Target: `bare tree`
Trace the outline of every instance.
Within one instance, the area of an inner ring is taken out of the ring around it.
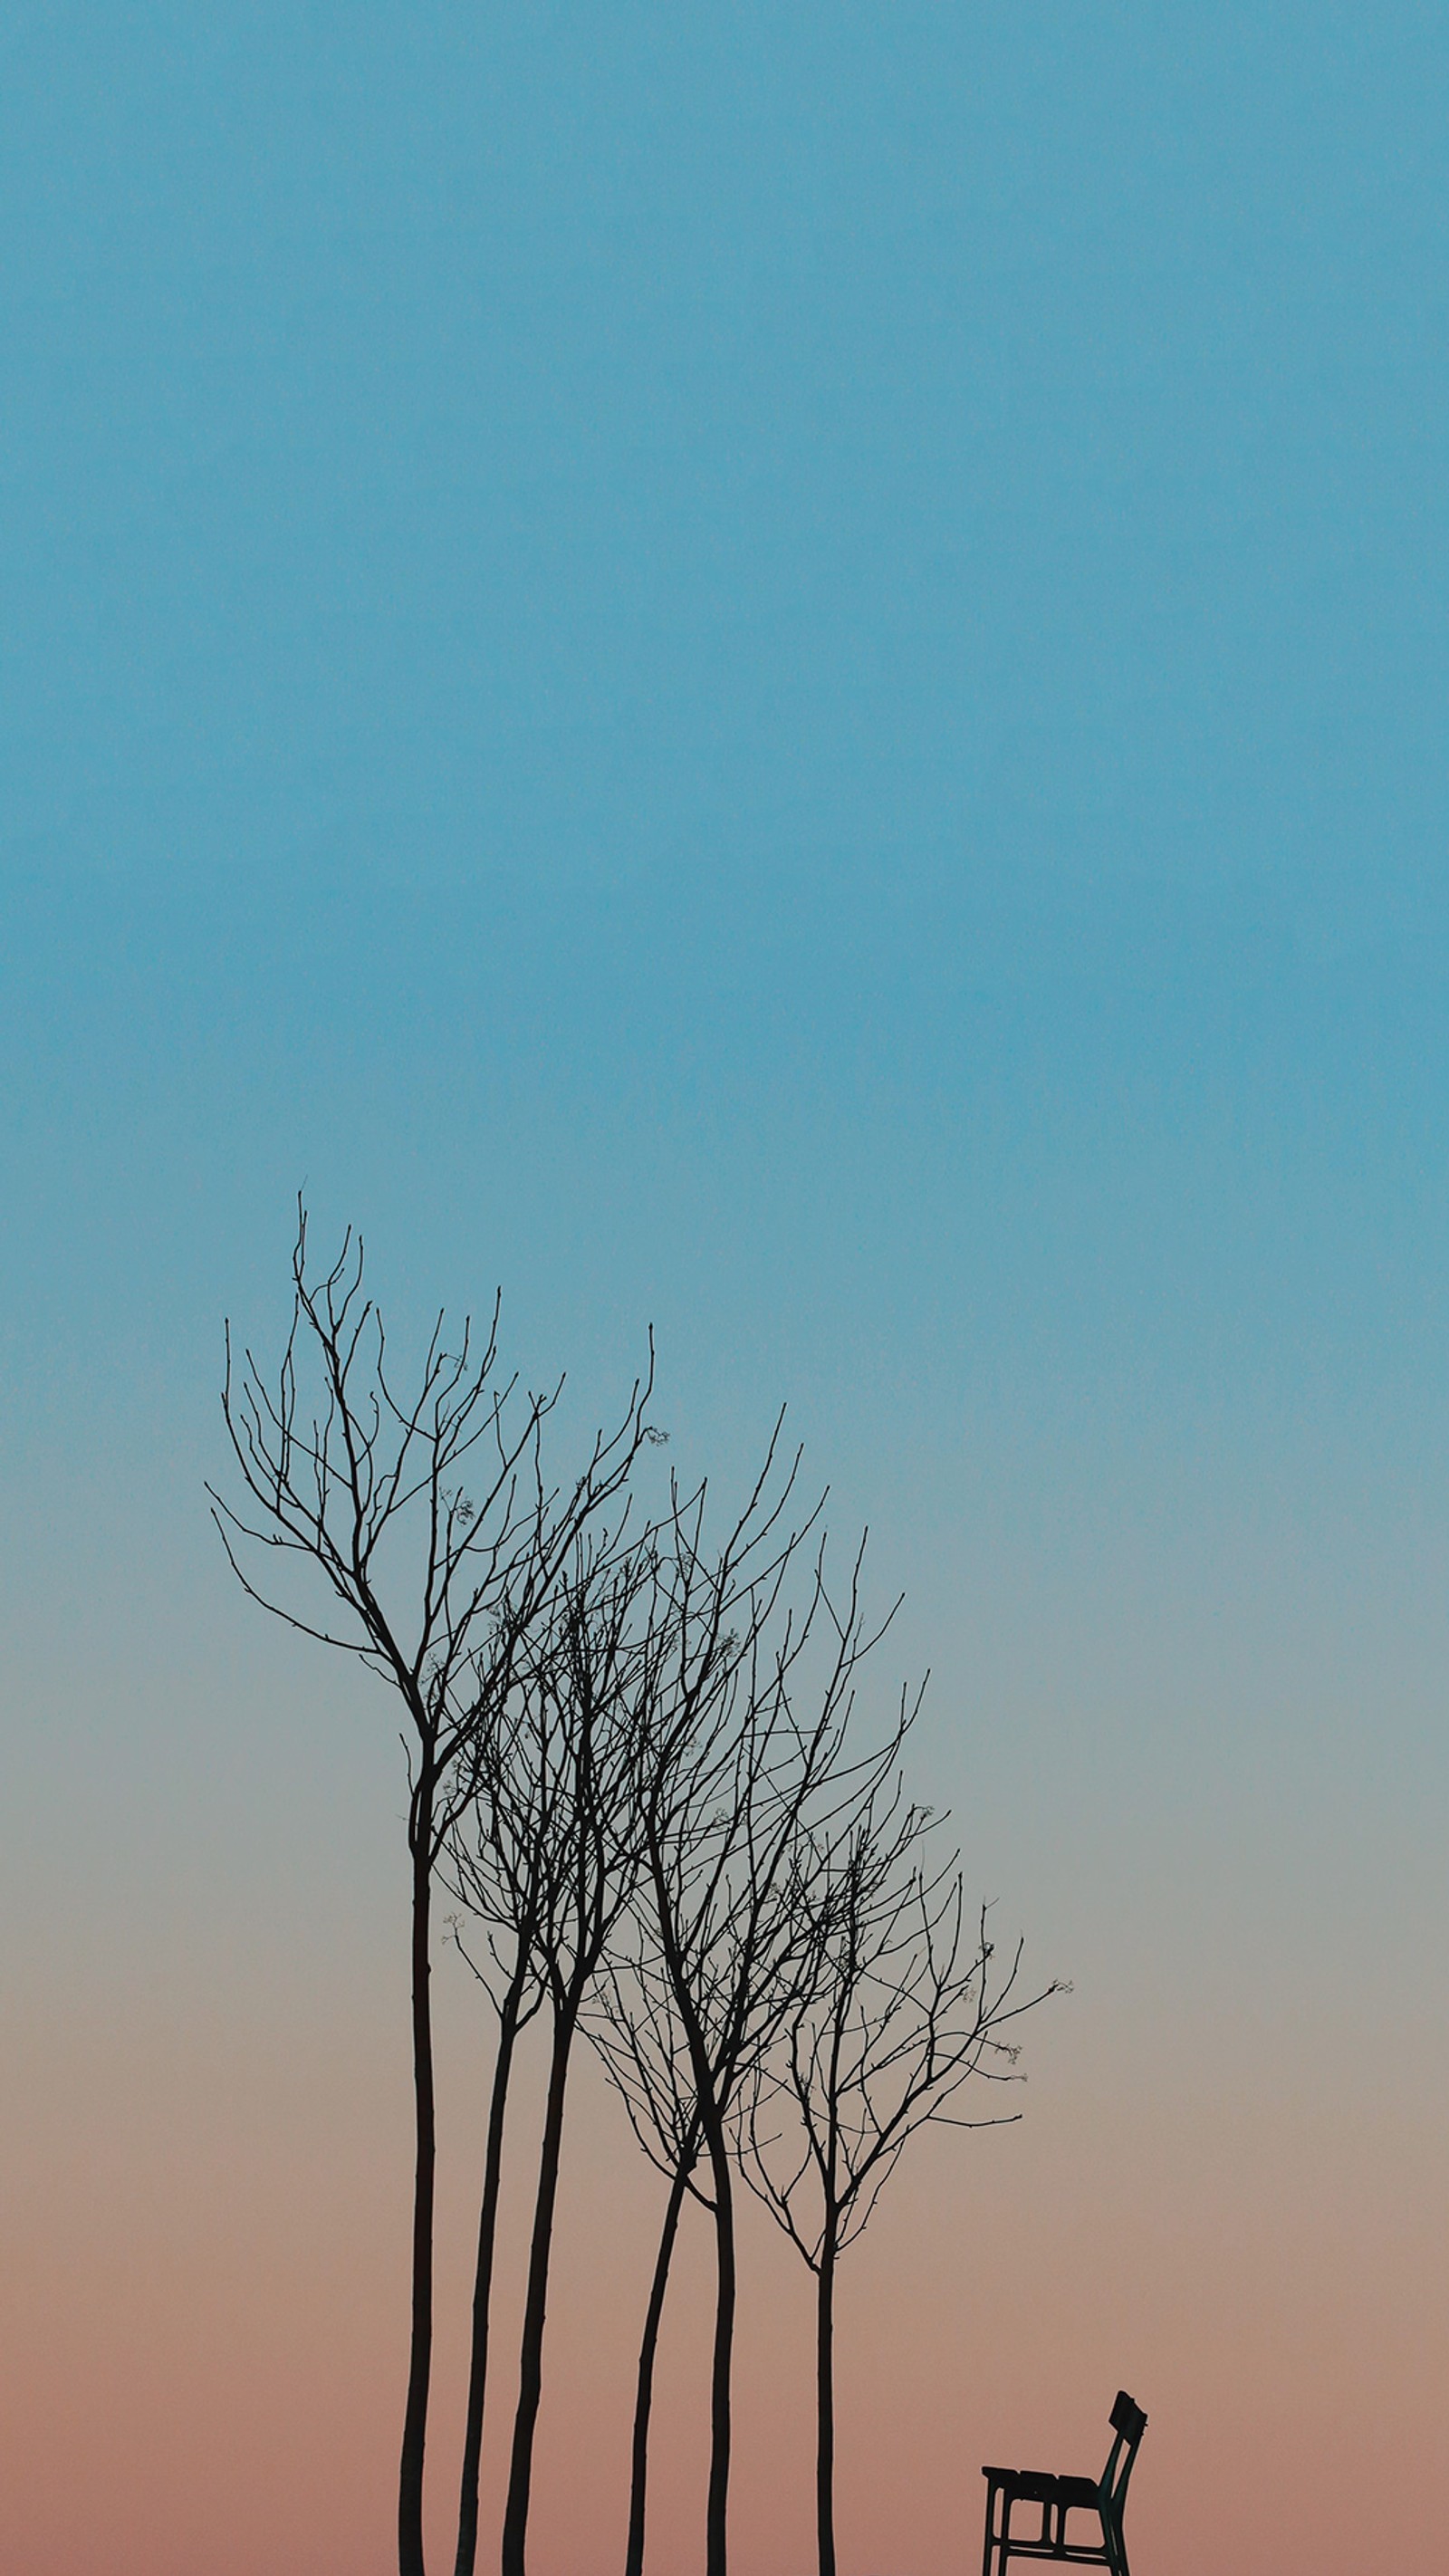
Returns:
[[[223,1411],[246,1497],[240,1511],[213,1490],[214,1515],[230,1560],[248,1594],[302,1633],[349,1652],[396,1689],[403,1704],[410,1787],[407,1833],[411,1870],[411,2003],[415,2128],[409,2367],[399,2474],[399,2576],[424,2576],[422,2494],[432,2343],[436,2123],[430,1983],[431,1904],[434,1870],[456,1805],[459,1759],[509,1685],[518,1651],[543,1613],[578,1536],[620,1494],[647,1433],[648,1377],[636,1384],[617,1431],[599,1436],[571,1484],[549,1487],[542,1466],[542,1429],[559,1393],[526,1394],[495,1376],[497,1304],[481,1340],[467,1319],[452,1350],[439,1316],[408,1394],[397,1392],[380,1314],[364,1291],[362,1242],[350,1232],[330,1269],[309,1274],[305,1210],[299,1206],[291,1327],[279,1368],[266,1375],[248,1349],[236,1367],[228,1328]],[[251,1548],[303,1563],[331,1595],[341,1621],[335,1628],[258,1587],[240,1559]]]
[[[472,1754],[473,1796],[450,1835],[459,1884],[485,1915],[514,1914],[516,1966],[526,1942],[551,2024],[548,2077],[521,2341],[519,2388],[503,2527],[503,2576],[523,2576],[542,2368],[546,2307],[569,2070],[583,2007],[620,1914],[629,1900],[639,1863],[636,1732],[662,1642],[648,1615],[653,1565],[648,1547],[592,1549],[581,1541],[544,1618],[536,1623],[515,1659],[513,1700],[506,1724],[478,1737]],[[476,2538],[476,2465],[471,2507]]]
[[[496,2009],[498,2031],[490,2093],[474,2274],[455,2576],[473,2576],[477,2550],[480,2471],[488,2370],[491,2303],[507,2107],[518,2037],[545,2001],[537,1950],[549,1850],[551,1785],[521,1758],[520,1739],[527,1732],[515,1699],[510,1696],[468,1747],[466,1794],[456,1807],[444,1848],[443,1867],[454,1890],[483,1927],[483,1952],[477,1954],[454,1919],[454,1940]]]
[[[640,2340],[631,2438],[630,2493],[624,2576],[643,2576],[649,2443],[658,2343],[680,2220],[688,2196],[714,2216],[715,2203],[696,2179],[703,2143],[702,2121],[680,2035],[659,1982],[616,1960],[607,1963],[605,1991],[588,2031],[621,2098],[640,2147],[669,2183]]]
[[[644,2149],[671,2181],[641,2346],[634,2429],[627,2576],[641,2576],[648,2432],[657,2336],[679,2216],[690,2192],[713,2214],[716,2254],[716,2310],[711,2382],[711,2451],[706,2534],[707,2576],[725,2576],[736,2272],[730,2125],[732,2105],[787,2015],[809,1944],[793,1883],[803,1820],[860,1799],[894,1757],[905,1716],[862,1765],[846,1749],[855,1670],[880,1633],[868,1631],[859,1606],[859,1557],[842,1606],[831,1600],[819,1551],[810,1560],[802,1598],[789,1598],[786,1578],[799,1559],[804,1531],[779,1532],[795,1470],[770,1500],[774,1445],[746,1511],[715,1558],[702,1543],[703,1495],[676,1512],[651,1614],[667,1644],[640,1744],[641,1897],[631,1916],[632,1948],[612,1964],[594,2034]],[[808,1721],[797,1713],[807,1651],[818,1637],[826,1647]]]
[[[817,2286],[817,2528],[819,2576],[835,2576],[834,2483],[834,2303],[838,2256],[862,2231],[911,2134],[929,2122],[968,2127],[995,2125],[1018,2114],[966,2121],[951,2108],[973,2076],[1012,2080],[1019,2052],[1006,2030],[1045,1995],[1017,1998],[1022,1946],[998,1975],[984,1911],[969,1932],[962,1877],[954,1858],[938,1865],[930,1858],[930,1811],[904,1805],[899,1778],[880,1782],[844,1824],[802,1833],[795,1869],[795,1899],[807,1948],[773,2062],[757,2061],[738,2105],[734,2134],[747,2178],[814,2273]]]

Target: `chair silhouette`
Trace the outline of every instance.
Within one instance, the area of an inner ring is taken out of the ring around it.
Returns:
[[[987,2484],[984,2576],[1003,2576],[1010,2556],[1070,2564],[1106,2567],[1110,2576],[1130,2576],[1123,2535],[1123,2511],[1128,2481],[1148,2417],[1125,2391],[1119,2391],[1110,2414],[1114,2439],[1100,2480],[1038,2472],[983,2467]],[[1067,2540],[1067,2516],[1073,2509],[1097,2514],[1101,2529],[1101,2541]],[[1041,2506],[1040,2531],[1020,2538],[1010,2529],[1013,2503]]]

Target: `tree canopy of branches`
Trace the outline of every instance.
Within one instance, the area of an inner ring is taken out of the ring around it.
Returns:
[[[411,2020],[415,2133],[409,2365],[399,2472],[399,2576],[424,2576],[422,2496],[432,2351],[436,2106],[430,1981],[432,1889],[441,1849],[475,1783],[464,1758],[504,1702],[583,1533],[606,1528],[645,1439],[652,1372],[636,1383],[615,1431],[598,1435],[574,1476],[557,1485],[544,1472],[543,1434],[560,1389],[532,1395],[496,1373],[498,1303],[481,1335],[466,1318],[449,1348],[441,1314],[406,1388],[398,1384],[379,1311],[364,1289],[363,1243],[349,1232],[334,1263],[317,1273],[309,1267],[305,1210],[300,1207],[292,1263],[293,1319],[280,1362],[268,1373],[247,1347],[237,1361],[228,1326],[223,1411],[243,1489],[240,1508],[213,1490],[214,1515],[231,1563],[249,1596],[303,1634],[348,1652],[395,1690],[402,1704],[409,1776],[407,1839],[411,1873]],[[298,1564],[332,1610],[319,1614],[304,1587],[296,1599],[278,1597],[258,1567]]]
[[[843,1579],[828,1572],[821,1511],[796,1504],[800,1459],[783,1456],[779,1421],[743,1510],[714,1538],[704,1483],[639,1516],[634,1471],[648,1443],[652,1364],[569,1478],[554,1479],[544,1457],[560,1387],[533,1394],[497,1370],[497,1301],[483,1333],[438,1321],[412,1369],[398,1371],[352,1233],[330,1268],[313,1269],[299,1206],[289,1336],[270,1371],[228,1337],[223,1409],[242,1492],[211,1497],[226,1554],[248,1595],[303,1635],[348,1653],[397,1695],[407,1762],[414,2149],[408,2370],[398,2481],[399,2576],[424,2576],[423,2485],[432,2368],[437,2120],[431,1980],[434,1901],[439,1880],[465,1909],[454,1930],[497,2019],[476,2238],[455,2576],[474,2576],[504,2144],[519,2039],[532,2022],[547,2032],[547,2061],[502,2534],[502,2576],[524,2576],[569,2074],[581,2030],[596,2046],[642,2148],[669,2184],[637,2359],[625,2576],[643,2576],[649,2432],[658,2341],[679,2224],[691,2199],[707,2213],[715,2249],[705,2576],[727,2576],[738,2174],[799,2249],[817,2285],[817,2516],[820,2576],[834,2576],[834,2370],[835,2272],[913,2133],[929,2122],[977,2126],[958,2106],[972,2078],[1010,2079],[1015,2063],[1021,1953],[998,1969],[984,1916],[968,1915],[957,1861],[936,1861],[927,1811],[907,1803],[898,1765],[921,1695],[899,1692],[870,1730],[856,1708],[861,1669],[890,1624],[862,1606],[863,1541]]]

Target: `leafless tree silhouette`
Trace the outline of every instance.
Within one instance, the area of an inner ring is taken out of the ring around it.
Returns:
[[[381,1317],[365,1291],[362,1241],[349,1232],[330,1269],[309,1272],[305,1210],[299,1206],[291,1327],[279,1367],[267,1375],[247,1348],[236,1364],[228,1326],[223,1411],[246,1497],[240,1510],[213,1489],[214,1515],[231,1563],[248,1594],[300,1632],[351,1653],[395,1688],[403,1704],[410,1790],[407,1831],[411,1870],[411,2008],[415,2117],[410,2354],[399,2477],[399,2576],[424,2576],[422,2493],[432,2346],[436,2123],[430,1979],[431,1906],[435,1868],[464,1787],[459,1761],[508,1692],[520,1657],[581,1537],[620,1497],[645,1438],[650,1375],[636,1383],[617,1430],[598,1436],[574,1480],[552,1487],[543,1473],[542,1431],[560,1390],[529,1395],[496,1375],[497,1304],[481,1339],[466,1319],[451,1350],[440,1315],[408,1393],[397,1392]],[[336,1626],[260,1587],[242,1563],[259,1549],[271,1563],[299,1559],[333,1598]]]
[[[504,1724],[479,1735],[471,1752],[473,1795],[449,1837],[459,1884],[485,1917],[515,1912],[517,1960],[525,1933],[551,2026],[549,2066],[521,2344],[519,2389],[503,2529],[503,2576],[523,2576],[552,2242],[569,2070],[583,2007],[638,1874],[641,1846],[636,1800],[637,1732],[663,1642],[648,1613],[653,1590],[653,1552],[646,1546],[592,1548],[581,1540],[543,1618],[535,1622],[515,1661],[513,1692]]]
[[[838,1605],[825,1580],[823,1546],[804,1552],[808,1529],[783,1526],[796,1470],[776,1479],[774,1443],[747,1507],[715,1555],[704,1545],[703,1494],[676,1510],[660,1560],[650,1618],[667,1647],[651,1676],[654,1689],[640,1737],[641,1890],[603,1984],[592,2031],[644,2150],[671,2180],[641,2345],[636,2401],[626,2576],[641,2576],[648,2436],[656,2343],[679,2216],[690,2192],[712,2212],[716,2252],[716,2310],[711,2385],[711,2455],[706,2524],[706,2576],[726,2576],[736,2264],[730,2121],[736,2100],[786,2019],[810,1955],[810,1923],[796,1885],[802,1830],[860,1802],[893,1761],[908,1713],[902,1710],[883,1745],[862,1760],[851,1755],[848,1734],[856,1669],[881,1632],[867,1628],[859,1601],[860,1558]]]
[[[1012,2080],[1019,2055],[1009,2027],[1058,1987],[1020,1997],[1021,1946],[999,1973],[985,1915],[968,1919],[957,1860],[933,1861],[930,1811],[905,1805],[898,1776],[878,1779],[852,1814],[801,1834],[793,1881],[805,1953],[774,2053],[754,2063],[737,2105],[733,2131],[745,2174],[813,2272],[817,2283],[817,2528],[819,2576],[835,2576],[834,2301],[838,2256],[860,2235],[910,2136],[927,2122],[969,2127],[997,2125],[1013,2112],[966,2120],[953,2107],[972,2077]]]
[[[550,1781],[530,1769],[520,1754],[527,1731],[512,1696],[495,1711],[468,1749],[466,1787],[449,1827],[441,1863],[452,1889],[478,1921],[482,1946],[475,1947],[454,1919],[456,1944],[495,2007],[498,2029],[490,2094],[474,2276],[455,2576],[473,2576],[477,2549],[480,2469],[487,2383],[492,2292],[507,2107],[518,2037],[543,2004],[545,1991],[537,1950],[551,1844]]]

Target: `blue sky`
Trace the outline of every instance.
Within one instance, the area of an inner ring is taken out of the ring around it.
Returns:
[[[4,535],[8,1409],[40,1485],[105,1472],[180,1542],[212,1452],[218,1322],[275,1314],[293,1194],[305,1184],[322,1228],[360,1220],[402,1310],[503,1291],[525,1366],[571,1365],[599,1405],[656,1324],[674,1419],[739,1460],[780,1398],[917,1593],[949,1597],[977,1507],[1032,1552],[1074,1544],[1104,1480],[1142,1526],[1363,1492],[1349,1559],[1408,1509],[1440,1512],[1445,1034],[1442,30],[1429,10],[852,10],[502,13],[293,8],[20,13],[7,34]]]
[[[160,1902],[147,1801],[206,1799],[195,1704],[222,1674],[230,1829],[205,1845],[239,1912],[287,1866],[246,1748],[283,1740],[286,1656],[251,1646],[205,1530],[222,1316],[274,1333],[298,1187],[324,1233],[360,1221],[394,1310],[505,1297],[505,1336],[527,1370],[571,1367],[586,1411],[627,1382],[651,1321],[680,1450],[738,1472],[781,1399],[908,1602],[905,1646],[938,1675],[929,1758],[949,1795],[978,1795],[983,1862],[1115,2029],[1159,2032],[1212,1953],[1262,1961],[1266,2051],[1287,2046],[1319,1970],[1389,2021],[1442,1943],[1446,1164],[1446,173],[1444,17],[1427,6],[618,7],[289,4],[12,8],[0,32],[0,597],[4,1395],[8,1601],[26,1800],[57,1795],[56,1700],[93,1748],[93,1857],[119,1810],[149,1858],[105,1862],[114,1920]],[[82,1859],[26,1825],[24,1857],[83,1942]]]
[[[117,1235],[124,1280],[187,1204],[208,1235],[240,1197],[263,1224],[300,1179],[382,1224],[467,1190],[439,1233],[505,1276],[568,1259],[569,1202],[622,1294],[651,1303],[725,1256],[771,1304],[787,1272],[812,1308],[879,1296],[909,1341],[970,1285],[1108,1331],[1139,1275],[1155,1342],[1221,1288],[1249,1343],[1292,1337],[1295,1303],[1370,1305],[1384,1266],[1436,1255],[1441,899],[1443,153],[1432,11],[1124,11],[730,10],[496,13],[289,9],[22,13],[8,38],[5,519],[8,1035],[27,1206],[38,1164]]]

